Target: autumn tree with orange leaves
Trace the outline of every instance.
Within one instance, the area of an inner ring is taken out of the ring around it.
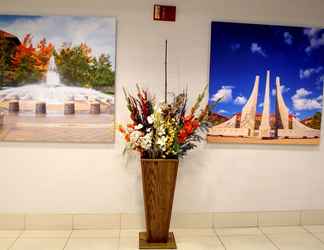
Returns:
[[[15,81],[19,84],[21,84],[39,81],[43,79],[47,70],[47,66],[53,50],[53,46],[51,43],[47,43],[45,39],[41,39],[35,48],[32,43],[32,36],[28,33],[24,38],[22,43],[18,46],[12,60],[13,77]]]
[[[45,39],[43,39],[34,47],[32,43],[32,37],[30,34],[26,34],[21,44],[16,47],[16,48],[10,56],[11,60],[7,62],[7,66],[8,70],[6,82],[11,82],[11,85],[19,85],[41,81],[44,77],[47,70],[48,63],[53,51],[53,46],[51,43],[47,43]]]

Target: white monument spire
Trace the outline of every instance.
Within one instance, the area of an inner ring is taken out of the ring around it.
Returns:
[[[254,135],[255,126],[256,108],[258,95],[259,83],[259,76],[257,75],[255,79],[255,81],[253,89],[250,97],[248,101],[243,108],[242,111],[241,115],[240,128],[244,128],[249,130],[249,135],[252,136]]]
[[[261,124],[259,128],[259,137],[263,138],[267,138],[271,137],[271,133],[270,116],[270,72],[268,69],[266,79],[266,83],[264,99],[262,116],[261,120]]]
[[[280,81],[280,77],[276,77],[276,97],[277,105],[276,109],[277,115],[277,119],[280,117],[282,128],[285,130],[289,129],[289,112],[287,107],[285,103],[282,95],[282,91]]]

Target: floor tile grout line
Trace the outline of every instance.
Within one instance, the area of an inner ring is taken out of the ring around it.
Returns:
[[[320,242],[324,244],[324,241],[317,236],[315,235],[317,234],[315,234],[311,231],[304,227],[304,225],[302,226],[304,230],[310,234],[315,238],[320,241]]]
[[[276,244],[275,243],[270,237],[271,236],[269,236],[263,231],[261,227],[258,227],[258,228],[265,237],[267,239],[271,242],[274,247],[280,250],[279,246]]]
[[[25,231],[26,230],[22,230],[18,235],[16,238],[9,247],[8,250],[12,249],[15,244],[18,240],[19,239],[20,239],[22,235]]]
[[[75,219],[74,216],[76,215],[72,214],[72,231],[73,231],[75,227],[74,223]]]
[[[73,231],[72,229],[68,237],[67,238],[67,239],[62,250],[66,249],[67,246],[69,241],[70,241]]]
[[[220,236],[220,235],[217,234],[216,229],[217,228],[213,227],[213,231],[216,237],[220,242],[222,246],[223,246],[225,250],[227,249],[225,245]]]
[[[219,235],[217,234],[215,226],[215,213],[213,213],[212,223],[212,227],[213,233],[214,233],[216,237],[219,241],[223,247],[224,249],[225,250],[227,249],[224,243]]]
[[[28,214],[24,214],[24,230],[26,230],[27,218],[26,219],[27,215]]]
[[[117,250],[121,249],[120,248],[120,244],[121,230],[122,224],[121,226],[122,220],[122,214],[120,213],[119,227],[118,242]]]

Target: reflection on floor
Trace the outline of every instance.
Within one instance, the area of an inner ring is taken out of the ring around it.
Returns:
[[[317,250],[324,249],[324,226],[304,226],[302,227],[293,226],[289,227],[238,228],[206,229],[175,229],[174,232],[179,250],[273,250],[277,249],[286,250]],[[25,250],[127,250],[136,250],[138,245],[138,233],[140,230],[131,229],[133,230],[85,230],[63,231],[0,231],[0,249]]]

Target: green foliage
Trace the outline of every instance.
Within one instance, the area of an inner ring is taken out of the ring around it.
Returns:
[[[35,59],[29,56],[24,56],[21,60],[19,64],[16,68],[13,75],[14,83],[15,81],[16,85],[21,85],[32,82],[36,82],[41,80],[43,75],[34,65],[35,65]]]
[[[6,39],[1,39],[0,37],[0,89],[6,85],[9,81],[9,77],[8,79],[11,62],[11,55],[14,54],[15,48],[16,47],[12,45],[12,42]]]
[[[96,58],[93,59],[92,64],[90,67],[91,75],[91,82],[93,86],[97,88],[100,87],[113,86],[114,84],[115,79],[115,75],[113,71],[112,70],[112,66],[108,55],[103,55],[103,54],[99,57],[98,61]]]
[[[115,78],[115,73],[112,69],[112,67],[109,56],[102,54],[98,59],[90,56],[90,50],[84,43],[79,46],[72,47],[66,46],[59,51],[55,51],[54,54],[59,73],[61,77],[61,81],[66,84],[75,86],[88,87],[100,90],[107,93],[113,91],[113,89]]]

